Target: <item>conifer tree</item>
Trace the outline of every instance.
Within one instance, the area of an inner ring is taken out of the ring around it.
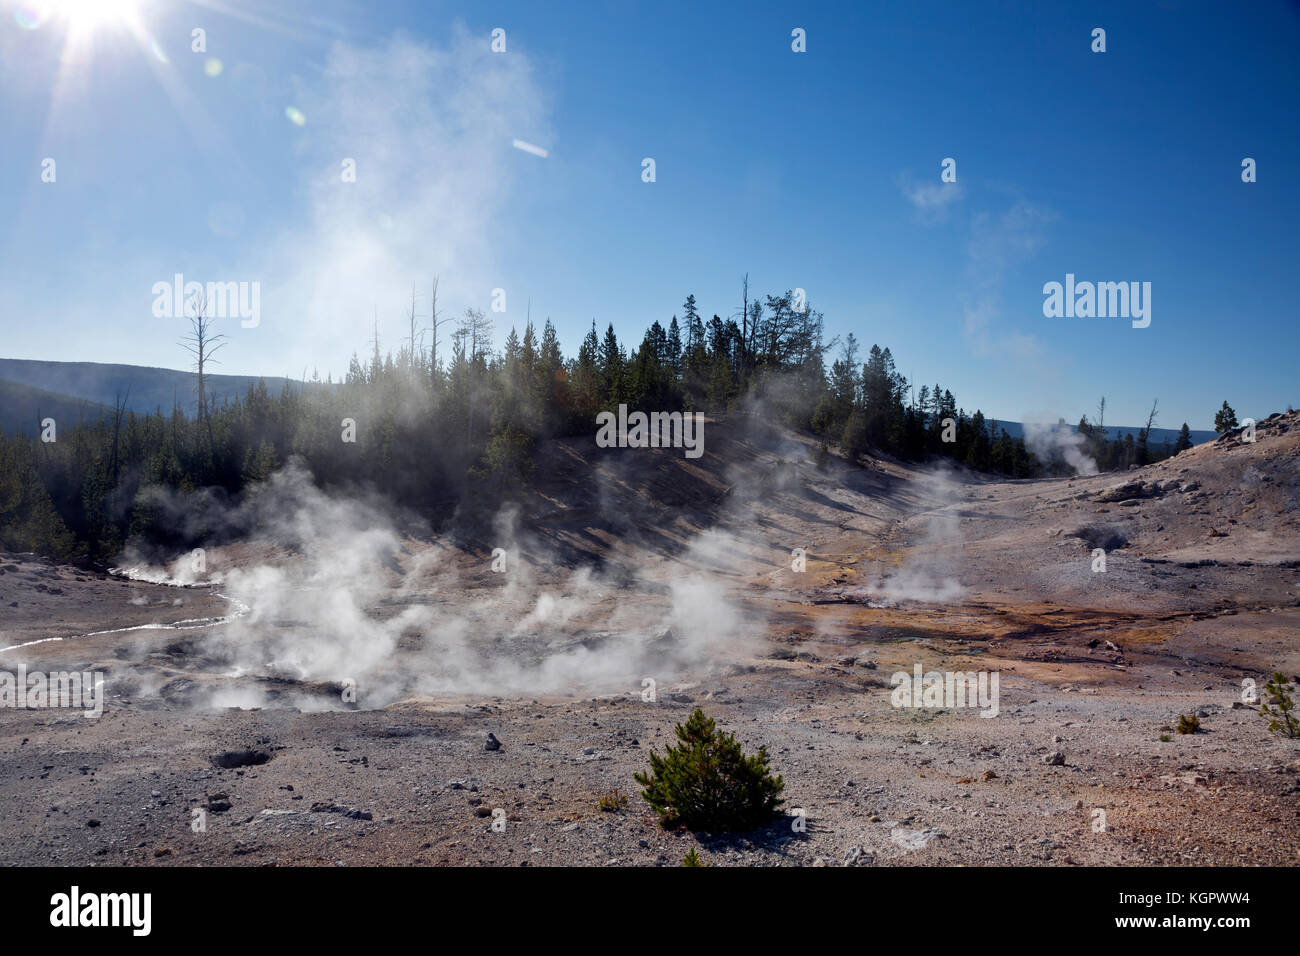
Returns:
[[[680,373],[683,348],[681,337],[676,315],[673,315],[668,328],[666,340],[666,362],[672,369],[674,373]]]
[[[667,747],[663,757],[652,751],[650,755],[651,771],[634,774],[634,779],[645,788],[642,795],[660,817],[661,824],[667,829],[679,826],[710,832],[747,831],[769,822],[782,802],[779,796],[784,787],[782,777],[770,775],[768,755],[764,746],[753,756],[745,756],[734,735],[718,731],[714,721],[697,708],[686,722],[675,727],[678,744]]]
[[[1220,434],[1231,431],[1239,427],[1238,420],[1234,411],[1225,399],[1221,408],[1216,414],[1214,421],[1214,430]]]

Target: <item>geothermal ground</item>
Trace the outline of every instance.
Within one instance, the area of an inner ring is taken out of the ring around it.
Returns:
[[[1300,672],[1300,414],[1263,421],[1252,445],[1231,436],[1125,475],[1010,482],[877,460],[860,469],[836,460],[819,470],[805,438],[710,422],[702,459],[667,450],[597,450],[592,442],[558,441],[543,448],[533,491],[516,507],[429,531],[372,503],[319,494],[291,470],[266,489],[248,537],[206,549],[199,572],[190,556],[151,569],[129,560],[114,574],[0,554],[0,671],[97,671],[104,675],[103,716],[56,709],[0,709],[0,861],[8,864],[275,865],[676,865],[693,845],[709,865],[1282,864],[1300,863],[1300,741],[1271,735],[1256,707],[1243,703],[1243,680]],[[718,838],[659,829],[632,778],[697,705],[751,750],[763,744],[785,782],[785,815],[758,833]],[[996,716],[971,708],[894,708],[890,676],[921,670],[997,672]],[[598,800],[616,791],[629,796],[622,809],[599,810]],[[1177,734],[1179,715],[1199,715],[1200,733]]]

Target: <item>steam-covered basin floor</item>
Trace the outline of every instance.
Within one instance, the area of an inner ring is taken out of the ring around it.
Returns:
[[[878,864],[1289,863],[1298,856],[1296,750],[1240,702],[1242,678],[1299,671],[1296,553],[1300,432],[1293,414],[1262,424],[1256,445],[1210,444],[1122,477],[1000,482],[876,461],[866,470],[838,462],[819,470],[801,439],[716,426],[698,462],[655,452],[637,457],[570,441],[547,447],[551,477],[515,509],[460,528],[418,528],[366,505],[320,497],[290,474],[281,488],[285,528],[207,553],[207,586],[180,588],[51,565],[27,555],[0,555],[0,668],[82,669],[106,674],[104,714],[0,708],[0,826],[7,863],[241,863],[672,864],[699,842],[709,863],[807,864],[869,858]],[[721,842],[657,829],[631,778],[696,705],[736,732],[748,750],[764,744],[786,782],[787,809],[806,812],[806,830],[783,818],[766,831]],[[999,672],[999,714],[892,707],[890,676],[914,668]],[[218,755],[252,749],[271,755],[258,765],[219,766]],[[615,788],[632,796],[625,811],[601,812],[596,802]],[[1165,731],[1185,714],[1198,713],[1204,733],[1183,736]],[[1110,542],[1104,574],[1093,570],[1098,533]]]

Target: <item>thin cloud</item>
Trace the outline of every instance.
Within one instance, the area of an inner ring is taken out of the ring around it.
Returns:
[[[949,207],[965,196],[961,183],[919,183],[908,174],[903,174],[898,181],[900,190],[923,223],[932,224],[946,219]]]
[[[512,141],[521,136],[544,143],[549,138],[545,100],[524,53],[492,54],[486,41],[459,28],[444,48],[397,35],[374,48],[335,44],[321,74],[298,88],[298,102],[311,121],[302,134],[305,163],[315,171],[306,188],[305,217],[270,242],[265,258],[263,314],[290,327],[284,329],[289,368],[344,357],[368,337],[375,304],[392,328],[416,281],[425,325],[430,281],[438,274],[440,315],[487,303],[493,287],[503,285],[493,250],[505,231],[516,165]],[[355,182],[342,181],[342,163],[355,161]]]
[[[1058,217],[1050,208],[1019,200],[999,217],[980,214],[973,219],[971,238],[967,246],[967,282],[962,297],[964,321],[963,334],[968,347],[978,356],[1008,356],[1022,362],[1041,358],[1045,350],[1040,340],[1033,336],[999,329],[1002,310],[1002,289],[1008,273],[1033,256],[1045,244],[1047,227]]]

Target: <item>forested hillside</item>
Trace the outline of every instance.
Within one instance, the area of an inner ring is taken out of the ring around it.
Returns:
[[[111,409],[77,396],[57,393],[49,390],[0,379],[0,432],[11,435],[21,432],[35,436],[40,430],[40,422],[49,416],[60,422],[94,421],[104,414],[111,414]]]
[[[535,444],[550,437],[592,433],[597,412],[622,405],[645,411],[699,410],[720,418],[748,408],[823,437],[820,454],[854,457],[873,449],[913,461],[940,455],[982,470],[1026,478],[1051,468],[977,411],[968,414],[941,384],[914,386],[897,373],[890,350],[873,344],[863,359],[855,336],[825,342],[822,315],[787,293],[749,300],[734,318],[703,317],[692,294],[665,326],[655,321],[634,347],[619,341],[611,323],[601,334],[594,322],[574,356],[565,356],[551,322],[510,329],[501,347],[494,347],[491,322],[474,308],[458,318],[445,355],[414,330],[397,352],[380,353],[377,336],[365,360],[355,356],[339,386],[304,390],[287,384],[275,393],[259,380],[240,399],[220,401],[205,387],[210,378],[202,367],[192,415],[179,403],[141,415],[122,402],[91,422],[60,421],[54,443],[29,436],[0,437],[0,547],[103,560],[114,558],[128,540],[168,547],[186,546],[218,531],[208,509],[264,479],[295,455],[323,487],[365,486],[432,518],[449,514],[472,487],[474,505],[494,505],[528,481]],[[214,341],[211,324],[196,318],[190,344]]]

